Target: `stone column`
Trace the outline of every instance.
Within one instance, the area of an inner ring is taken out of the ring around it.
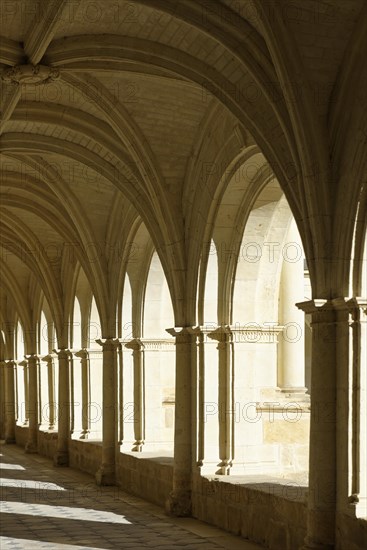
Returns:
[[[233,378],[233,343],[232,334],[229,327],[220,327],[209,335],[210,338],[218,341],[218,397],[219,421],[219,455],[220,461],[219,466],[220,470],[215,473],[217,474],[228,475],[232,464],[234,453],[233,443],[234,427],[234,411]]]
[[[354,389],[354,393],[359,405],[355,417],[355,424],[359,427],[358,446],[356,449],[357,458],[355,460],[356,470],[359,471],[359,479],[355,486],[358,488],[358,517],[367,517],[367,298],[362,298],[364,299],[358,302],[359,322],[360,328],[358,346],[360,351],[359,358],[359,380],[355,377],[355,384],[358,384],[359,392]]]
[[[352,516],[365,517],[367,510],[367,464],[366,460],[367,416],[366,388],[367,376],[367,300],[362,298],[353,298],[345,302],[340,299],[336,305],[340,312],[347,310],[349,314],[349,322],[338,337],[338,342],[344,343],[345,350],[343,354],[344,358],[349,360],[344,369],[342,365],[338,365],[338,407],[337,411],[338,441],[337,447],[338,461],[338,511]],[[339,351],[338,356],[342,355]]]
[[[103,364],[103,393],[102,397],[103,401],[102,434],[102,460],[101,465],[96,475],[96,480],[99,485],[115,485],[115,469],[117,442],[118,440],[117,431],[117,348],[119,341],[109,338],[104,340],[97,340],[97,343],[102,346]]]
[[[304,299],[304,273],[303,258],[296,258],[294,262],[284,258],[281,280],[280,323],[285,327],[283,333],[280,338],[280,360],[278,370],[278,385],[282,392],[293,394],[303,394],[306,392],[305,383],[305,324],[304,313],[296,307],[296,303]],[[302,250],[302,245],[294,220],[288,232],[288,239]]]
[[[48,389],[48,430],[54,430],[55,426],[55,384],[54,367],[53,356],[50,354],[41,358],[41,360],[46,362],[47,367]],[[45,411],[43,409],[41,414],[45,415]]]
[[[54,456],[54,466],[68,466],[69,462],[70,421],[70,362],[71,354],[70,350],[62,349],[59,351],[54,350],[58,357],[59,372],[58,419],[58,433],[57,450]]]
[[[168,329],[167,332],[176,338],[176,379],[175,424],[174,458],[173,485],[172,491],[167,501],[166,506],[167,513],[176,516],[191,516],[192,466],[193,456],[192,433],[192,365],[193,361],[196,356],[196,336],[190,332],[190,327]]]
[[[9,444],[16,442],[15,435],[16,418],[15,401],[15,379],[14,381],[16,364],[13,360],[5,361],[5,442]]]
[[[140,452],[142,449],[145,442],[145,367],[144,346],[140,339],[133,339],[133,340],[125,344],[125,348],[133,350],[134,380],[134,433],[135,441],[132,450]]]
[[[223,424],[220,428],[220,406],[225,404],[220,402],[219,395],[219,385],[221,376],[219,369],[220,354],[216,345],[218,341],[218,337],[212,336],[218,329],[217,325],[213,324],[197,327],[194,329],[189,329],[189,333],[197,335],[198,348],[196,356],[197,364],[195,380],[194,379],[194,369],[192,373],[192,384],[198,385],[198,402],[199,422],[197,427],[198,431],[198,450],[200,457],[197,463],[201,475],[222,474],[219,445],[220,437],[220,429],[223,436]]]
[[[311,407],[309,473],[308,517],[307,528],[307,535],[303,549],[311,549],[330,550],[334,549],[335,533],[336,484],[337,473],[336,464],[336,396],[337,366],[337,318],[333,303],[325,300],[310,300],[296,305],[306,313],[310,314],[312,319],[312,365],[311,388]]]
[[[25,453],[36,453],[38,448],[38,385],[39,363],[38,355],[32,354],[30,355],[24,356],[28,363],[28,371],[29,375],[28,379],[29,383],[28,390],[28,415],[29,420],[28,439],[25,448]]]
[[[87,439],[90,432],[90,415],[89,411],[90,405],[90,365],[89,354],[87,349],[83,349],[73,354],[80,359],[81,367],[81,397],[82,401],[81,405],[82,423],[82,429],[80,435],[80,439]]]
[[[196,348],[196,356],[192,366],[192,374],[193,398],[194,402],[193,409],[193,415],[192,422],[194,430],[193,437],[193,452],[196,451],[196,466],[199,470],[200,473],[203,467],[205,456],[205,429],[204,425],[205,409],[205,357],[204,340],[205,336],[198,326],[198,329],[193,329],[190,331],[195,338],[196,344],[192,343]]]
[[[24,391],[24,395],[25,403],[21,405],[22,409],[24,404],[24,417],[23,426],[29,426],[29,376],[28,361],[24,360],[17,363],[19,367],[23,367],[23,377]],[[18,411],[18,421],[20,417],[20,411]]]
[[[119,339],[119,343],[117,347],[117,368],[118,390],[118,444],[122,446],[124,439],[124,375],[123,354],[121,341]]]
[[[5,437],[5,402],[6,404],[5,395],[5,363],[4,361],[0,361],[0,439],[4,439]]]

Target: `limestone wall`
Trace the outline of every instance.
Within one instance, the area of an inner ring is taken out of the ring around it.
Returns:
[[[57,438],[58,436],[57,432],[39,431],[38,436],[38,452],[42,455],[52,459],[57,449]]]
[[[301,547],[306,534],[307,516],[306,489],[284,481],[284,484],[267,482],[265,476],[262,482],[259,475],[256,482],[235,481],[234,477],[229,484],[224,477],[217,478],[194,476],[193,516],[201,520],[261,544],[273,550],[293,550]]]
[[[117,474],[117,482],[122,489],[130,493],[141,497],[160,506],[164,507],[167,499],[172,487],[173,467],[173,458],[169,457],[149,457],[144,458],[141,453],[136,453],[122,454],[118,455]]]
[[[70,443],[70,466],[88,473],[92,475],[95,475],[101,463],[102,453],[102,448],[101,443],[86,440],[84,441],[72,440]]]
[[[15,428],[15,435],[16,443],[21,446],[25,447],[28,437],[28,427],[25,427],[16,425]]]

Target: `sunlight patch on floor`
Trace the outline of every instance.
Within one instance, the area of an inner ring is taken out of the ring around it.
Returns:
[[[66,489],[56,484],[49,482],[45,482],[30,480],[16,479],[4,478],[0,478],[0,487],[11,487],[21,489],[28,489],[45,490],[66,491]]]
[[[15,464],[1,463],[0,464],[0,471],[1,469],[12,470],[25,470],[25,468],[23,466]]]
[[[63,550],[85,550],[86,548],[89,550],[104,550],[100,547],[80,546],[51,542],[47,542],[31,540],[27,539],[18,539],[10,537],[0,536],[0,546],[1,550],[4,550],[10,548],[13,550],[39,550],[43,549],[48,550],[54,550],[58,549]]]
[[[62,506],[57,506],[22,503],[23,502],[14,502],[0,501],[0,508],[2,513],[8,513],[29,515],[58,518],[72,520],[95,522],[99,522],[119,524],[132,524],[124,516],[108,511],[103,511],[85,508]]]

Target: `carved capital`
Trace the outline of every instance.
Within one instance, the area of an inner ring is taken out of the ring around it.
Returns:
[[[84,349],[82,349],[78,351],[74,352],[74,356],[81,359],[81,360],[85,360],[89,358],[89,354],[88,350],[83,348]]]
[[[39,358],[38,355],[34,354],[24,355],[26,361],[27,361],[29,367],[35,367],[37,366],[39,362]]]
[[[125,343],[125,348],[130,349],[134,351],[140,351],[144,350],[145,347],[143,343],[140,339],[136,338],[130,341]]]
[[[118,339],[112,338],[107,338],[105,339],[97,339],[96,342],[98,344],[102,347],[102,352],[109,351],[115,351],[120,344]]]
[[[171,328],[166,330],[170,335],[175,337],[175,344],[188,344],[193,342],[193,340],[197,333],[197,327],[186,326],[188,327],[177,327]]]
[[[58,350],[53,350],[53,351],[57,356],[59,360],[70,360],[70,359],[72,356],[72,352],[68,349],[62,349]]]

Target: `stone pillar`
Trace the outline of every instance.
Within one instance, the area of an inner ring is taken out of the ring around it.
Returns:
[[[203,467],[205,456],[205,429],[204,425],[205,409],[205,354],[204,343],[205,335],[199,328],[197,330],[193,329],[191,333],[196,336],[196,356],[192,366],[192,374],[193,396],[194,402],[192,423],[194,430],[193,451],[196,450],[196,467],[198,467],[200,473]]]
[[[357,513],[358,517],[367,517],[367,299],[363,298],[358,304],[359,324],[360,328],[359,333],[358,347],[360,351],[358,368],[359,378],[355,377],[354,384],[359,386],[359,393],[354,388],[355,399],[358,399],[358,407],[355,417],[355,424],[359,427],[358,445],[356,452],[357,456],[355,460],[356,470],[359,471],[359,479],[355,486],[358,488],[358,501],[357,505],[358,509]]]
[[[118,444],[122,446],[124,439],[124,390],[124,375],[123,354],[122,345],[120,339],[117,348],[117,369],[118,391]]]
[[[198,449],[200,457],[197,463],[201,475],[221,474],[222,472],[219,447],[220,429],[223,436],[223,424],[220,428],[220,406],[225,404],[220,402],[219,397],[219,387],[221,375],[219,371],[220,354],[216,345],[219,337],[213,336],[219,328],[214,324],[207,325],[197,327],[194,329],[189,328],[189,332],[196,335],[198,344],[197,354],[195,356],[198,364],[195,370],[196,374],[194,381],[194,370],[192,373],[192,384],[198,387],[198,404],[199,420],[197,428],[198,430]]]
[[[167,513],[174,516],[191,516],[192,468],[193,451],[192,438],[192,366],[193,360],[196,355],[196,336],[191,333],[189,327],[180,328],[168,329],[167,332],[176,338],[176,380],[175,425],[174,458],[173,483],[172,491],[167,501],[166,506]]]
[[[28,361],[24,360],[17,363],[18,367],[22,367],[23,369],[24,396],[25,402],[21,404],[21,408],[24,404],[24,418],[23,425],[28,427],[29,423],[29,376]],[[21,416],[18,410],[18,421]]]
[[[89,411],[90,407],[90,363],[88,350],[83,349],[73,354],[80,359],[81,369],[81,401],[82,399],[81,408],[81,412],[82,416],[81,418],[82,424],[81,428],[80,439],[87,439],[90,432],[90,415]]]
[[[344,325],[338,336],[338,342],[343,343],[345,349],[343,354],[339,351],[338,355],[350,360],[343,368],[343,364],[338,364],[338,404],[337,413],[338,439],[337,444],[338,466],[338,511],[356,517],[366,517],[367,507],[367,464],[366,460],[367,416],[366,390],[367,374],[367,300],[362,298],[353,298],[347,301],[339,300],[336,306],[340,312],[348,311],[350,321]]]
[[[38,355],[32,354],[30,355],[24,356],[28,363],[28,371],[29,375],[28,380],[29,384],[28,389],[28,417],[29,421],[28,438],[25,448],[25,453],[36,453],[38,448],[38,385],[39,363]]]
[[[54,466],[68,466],[69,462],[70,421],[70,362],[71,354],[70,350],[62,349],[59,351],[54,350],[58,357],[59,372],[58,419],[58,433],[57,450],[54,456]]]
[[[125,344],[126,348],[133,350],[134,382],[134,433],[135,441],[132,450],[140,452],[142,449],[145,442],[145,380],[144,382],[145,374],[145,367],[144,346],[140,339],[135,339]]]
[[[97,340],[97,343],[102,346],[103,364],[103,396],[102,439],[102,460],[101,465],[96,475],[96,480],[99,485],[115,485],[115,469],[117,442],[118,440],[117,431],[117,348],[119,341],[109,338],[104,340]]]
[[[219,421],[219,455],[220,461],[219,466],[220,470],[215,473],[217,474],[228,475],[231,468],[234,455],[234,450],[233,446],[234,442],[234,411],[233,378],[233,343],[232,334],[229,327],[220,327],[209,335],[210,338],[218,341],[218,397]]]
[[[296,307],[296,303],[304,299],[304,274],[303,257],[299,258],[295,258],[295,261],[285,258],[283,263],[281,279],[280,322],[285,328],[283,333],[280,338],[280,359],[278,369],[278,385],[282,392],[293,394],[297,393],[303,394],[306,392],[305,383],[305,324],[304,313]],[[288,232],[288,239],[302,250],[302,245],[294,220]]]
[[[337,318],[333,303],[325,300],[310,300],[296,305],[306,313],[310,314],[312,319],[312,355],[311,400],[310,444],[309,459],[309,485],[307,535],[303,549],[311,549],[330,550],[334,549],[335,533],[336,484],[337,473],[336,462],[336,407],[337,357]]]
[[[11,360],[5,362],[5,431],[5,442],[9,444],[16,442],[15,437],[16,416],[15,395],[15,372],[16,366],[15,361]]]
[[[24,425],[28,426],[29,424],[29,387],[30,381],[29,370],[28,361],[25,360],[18,364],[23,366],[24,391],[25,401],[25,406],[24,408],[25,412]]]
[[[46,362],[47,369],[48,387],[48,430],[54,430],[55,426],[55,386],[54,365],[53,356],[50,354],[41,358],[41,360]],[[42,414],[45,415],[45,411],[43,406]]]
[[[0,361],[0,439],[4,439],[5,437],[5,402],[6,404],[5,395],[5,363],[4,361]]]

